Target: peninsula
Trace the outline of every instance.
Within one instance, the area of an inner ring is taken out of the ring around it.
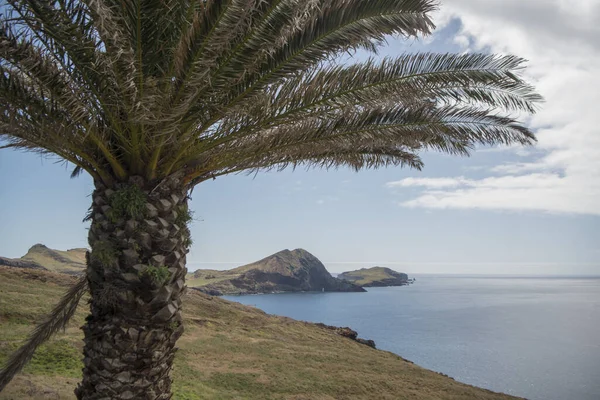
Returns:
[[[353,283],[335,278],[328,272],[320,260],[306,250],[296,249],[291,251],[286,249],[253,263],[225,271],[207,270],[199,270],[189,274],[187,278],[187,285],[208,294],[214,295],[233,294],[252,294],[282,292],[316,291],[337,292],[365,292],[363,288]]]

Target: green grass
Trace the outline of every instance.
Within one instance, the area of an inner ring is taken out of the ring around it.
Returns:
[[[184,301],[185,333],[178,343],[179,350],[174,364],[174,400],[211,399],[251,400],[276,399],[490,399],[505,400],[511,397],[466,385],[419,367],[391,353],[372,349],[314,325],[282,317],[270,316],[258,309],[212,297],[190,290]],[[82,334],[79,328],[84,322],[86,303],[84,299],[71,324],[47,344],[38,350],[32,362],[0,395],[0,400],[25,399],[74,399],[73,391],[80,379]],[[20,344],[34,324],[56,303],[68,284],[74,283],[72,278],[51,273],[20,270],[0,267],[0,363]]]
[[[56,376],[56,375],[65,377],[78,378],[82,375],[81,370],[82,366],[81,359],[81,349],[77,347],[77,344],[67,338],[61,338],[44,345],[39,348],[30,362],[24,369],[24,373],[39,375]]]

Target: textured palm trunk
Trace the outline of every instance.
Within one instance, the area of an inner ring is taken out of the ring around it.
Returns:
[[[74,392],[79,399],[171,399],[171,381],[170,373],[176,349],[175,344],[183,332],[181,312],[181,299],[184,289],[186,255],[189,244],[187,190],[177,178],[171,178],[156,187],[147,186],[142,179],[132,178],[129,183],[109,188],[97,183],[93,196],[89,242],[92,250],[89,258],[88,277],[91,295],[90,314],[83,329],[85,335],[83,380]]]

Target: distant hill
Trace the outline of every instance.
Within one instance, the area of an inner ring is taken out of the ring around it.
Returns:
[[[374,287],[397,286],[409,285],[410,281],[407,274],[397,272],[388,268],[382,267],[373,267],[371,268],[363,268],[359,270],[345,272],[338,275],[338,279],[345,280],[364,287]]]
[[[361,287],[332,277],[319,260],[307,251],[302,249],[296,249],[292,251],[286,249],[256,262],[227,271],[199,270],[188,276],[187,286],[199,288],[204,292],[217,295],[224,294],[248,294],[282,292],[313,291],[360,292],[365,291]]]
[[[82,274],[86,267],[85,260],[85,256],[87,249],[83,248],[77,248],[64,251],[51,249],[42,244],[36,244],[28,250],[26,255],[18,259],[12,259],[0,257],[0,265],[9,266],[18,268],[37,269],[49,270],[50,271],[75,275]]]

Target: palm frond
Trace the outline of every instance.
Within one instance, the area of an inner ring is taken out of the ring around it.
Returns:
[[[340,53],[361,48],[375,50],[384,40],[386,35],[401,34],[406,36],[429,33],[433,25],[427,14],[435,8],[435,2],[427,0],[380,0],[367,2],[360,0],[335,0],[323,2],[311,7],[312,2],[300,2],[305,5],[300,16],[292,10],[298,7],[295,0],[280,0],[255,19],[259,25],[245,38],[241,38],[241,45],[233,49],[233,54],[225,54],[220,62],[214,60],[206,61],[200,75],[192,75],[184,82],[191,92],[183,96],[182,105],[178,110],[185,113],[183,117],[189,126],[196,124],[202,115],[201,110],[214,109],[218,114],[252,94],[259,92],[275,82],[299,72],[317,66],[321,61],[334,58]],[[206,129],[217,120],[208,114],[200,129]],[[303,18],[302,14],[308,14],[311,18]],[[269,29],[260,29],[265,25]],[[222,26],[228,26],[222,21]]]
[[[39,324],[30,335],[26,343],[10,356],[6,362],[4,367],[0,372],[0,393],[12,379],[27,363],[32,357],[39,346],[60,330],[64,329],[74,314],[81,298],[87,290],[87,276],[82,276],[77,283],[71,287],[42,323]]]
[[[453,113],[460,116],[472,115],[479,119],[486,117],[493,118],[500,110],[534,112],[541,99],[531,86],[520,78],[519,73],[525,61],[517,57],[474,54],[457,55],[424,53],[413,55],[409,54],[377,62],[372,60],[347,67],[335,66],[315,68],[271,87],[231,110],[210,131],[198,131],[195,139],[182,149],[174,169],[192,162],[199,154],[204,161],[212,151],[226,152],[235,147],[253,148],[253,143],[260,143],[262,147],[269,147],[271,138],[297,140],[288,130],[303,132],[303,138],[313,132],[335,132],[329,125],[353,120],[357,115],[375,110],[387,110],[393,114],[434,106],[441,113]],[[487,142],[483,139],[476,142],[493,146],[504,133],[504,141],[523,144],[531,142],[532,134],[524,128],[515,128],[515,119],[495,118],[492,125],[461,125],[466,135],[470,128],[488,126],[491,132]],[[402,131],[407,135],[422,128],[410,126]],[[506,123],[510,129],[497,130]],[[319,124],[318,129],[314,128],[313,123]],[[394,140],[402,141],[402,135]],[[383,123],[376,121],[375,126]]]
[[[201,151],[190,147],[186,164],[193,167],[193,178],[210,177],[214,171],[240,166],[242,160],[251,160],[254,169],[270,169],[269,159],[278,159],[282,154],[294,154],[293,161],[302,162],[302,153],[310,160],[324,152],[328,155],[328,162],[334,162],[336,151],[345,154],[352,149],[363,149],[363,156],[370,149],[383,149],[398,150],[414,154],[426,150],[431,150],[465,156],[478,144],[486,145],[519,143],[525,145],[531,144],[535,139],[529,130],[512,118],[495,115],[493,111],[474,108],[458,108],[450,106],[437,107],[432,104],[415,108],[391,104],[383,105],[373,108],[346,108],[326,118],[315,117],[299,119],[292,123],[279,125],[250,137],[246,136],[225,142],[211,151]],[[276,165],[287,165],[279,160]],[[310,161],[307,165],[318,166]],[[410,166],[409,162],[401,165]]]

